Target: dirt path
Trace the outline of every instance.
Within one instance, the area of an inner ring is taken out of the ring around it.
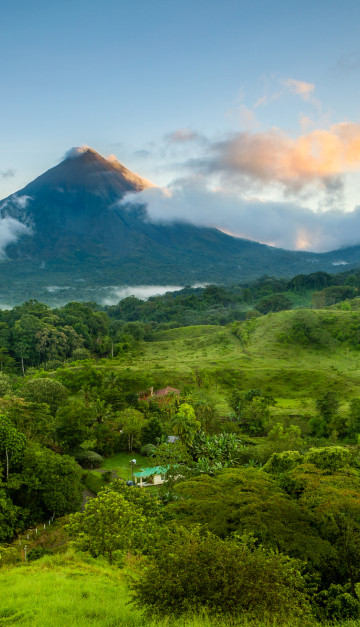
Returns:
[[[86,488],[83,492],[83,498],[81,507],[81,511],[84,511],[86,502],[90,499],[96,497],[96,494],[90,490]]]

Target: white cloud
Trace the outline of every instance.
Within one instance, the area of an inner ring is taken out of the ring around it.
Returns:
[[[95,153],[96,151],[90,147],[84,144],[82,146],[78,147],[74,147],[67,151],[64,156],[63,159],[71,159],[76,158],[87,152],[93,152]]]
[[[22,235],[28,234],[32,231],[29,227],[15,219],[10,217],[5,217],[0,219],[0,258],[6,257],[6,248],[11,244],[15,243]]]
[[[352,212],[345,213],[334,210],[317,213],[304,206],[289,202],[273,202],[241,198],[235,193],[219,188],[209,191],[202,176],[189,179],[180,179],[166,188],[152,188],[127,198],[131,202],[146,202],[149,219],[156,222],[170,222],[183,221],[202,226],[215,227],[233,235],[283,248],[322,252],[336,249],[342,246],[358,244],[360,239],[360,206]]]
[[[30,196],[26,195],[19,196],[15,195],[12,196],[12,201],[15,206],[20,209],[25,209],[28,205],[29,202],[32,198]]]

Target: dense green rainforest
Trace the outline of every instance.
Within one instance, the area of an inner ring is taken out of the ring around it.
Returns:
[[[266,277],[242,286],[191,288],[142,301],[130,296],[112,307],[73,302],[54,310],[34,300],[0,313],[0,581],[5,592],[0,599],[0,624],[39,625],[125,625],[136,627],[155,625],[321,625],[337,623],[348,627],[360,624],[360,271],[333,275],[319,272],[287,281]],[[167,480],[160,486],[140,488],[125,484],[141,468],[158,467]],[[169,387],[174,389],[157,396],[151,392]]]

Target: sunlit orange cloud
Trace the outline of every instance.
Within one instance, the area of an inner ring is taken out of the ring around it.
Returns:
[[[312,182],[321,182],[326,184],[329,180],[346,173],[360,169],[360,124],[343,122],[335,125],[328,130],[314,130],[295,139],[277,129],[262,133],[240,133],[223,142],[214,145],[215,157],[210,163],[210,169],[242,174],[250,177],[259,179],[265,182],[279,182],[289,187],[299,188]]]

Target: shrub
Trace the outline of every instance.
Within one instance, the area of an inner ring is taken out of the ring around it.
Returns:
[[[311,448],[308,453],[304,457],[304,463],[309,463],[313,464],[319,468],[325,470],[335,471],[341,468],[348,466],[351,462],[352,454],[350,450],[346,448],[338,446],[331,446],[333,447]]]
[[[265,465],[264,468],[265,471],[271,473],[282,473],[286,472],[302,462],[303,456],[297,451],[285,451],[280,453],[274,453]]]
[[[328,590],[321,591],[315,598],[316,602],[319,606],[319,614],[322,619],[333,621],[340,621],[359,618],[360,614],[360,604],[359,599],[354,597],[352,593],[351,586],[348,584],[344,586],[337,584],[331,584]]]
[[[51,552],[44,547],[40,546],[38,546],[30,550],[27,556],[27,560],[30,561],[34,561],[39,559],[50,553]]]
[[[177,616],[206,609],[209,613],[233,616],[246,612],[248,616],[263,618],[270,614],[275,618],[307,615],[309,608],[302,577],[299,571],[299,563],[279,553],[269,553],[260,547],[256,548],[245,541],[222,541],[210,534],[203,536],[199,533],[180,530],[171,539],[171,544],[163,543],[158,549],[152,562],[134,585],[135,599],[136,604],[145,608],[150,615],[164,615]]]
[[[278,312],[284,310],[288,310],[292,308],[292,303],[287,297],[282,294],[275,294],[264,298],[259,302],[257,304],[257,309],[260,313],[265,314],[272,312]]]
[[[78,453],[76,457],[77,462],[84,467],[96,468],[100,466],[104,459],[101,455],[91,450],[85,450]]]
[[[145,445],[141,447],[141,455],[146,456],[151,456],[155,454],[157,449],[158,448],[154,445],[149,443],[150,444],[145,444]]]

